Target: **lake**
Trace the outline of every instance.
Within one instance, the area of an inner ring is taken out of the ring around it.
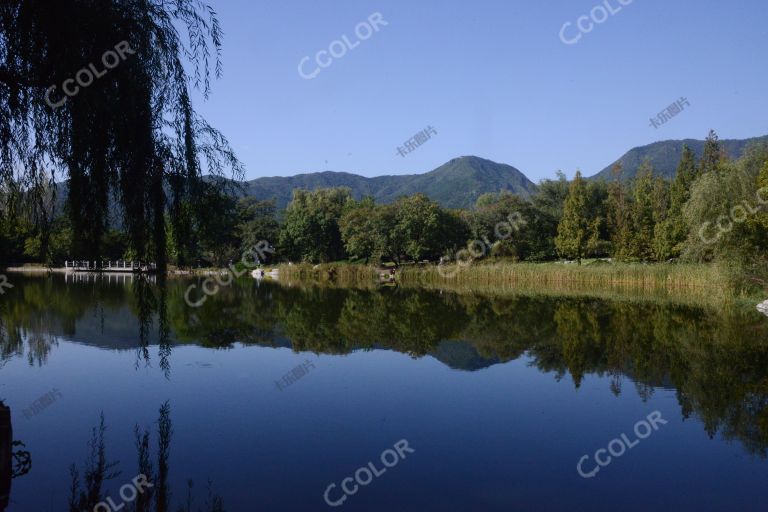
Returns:
[[[0,297],[0,433],[1,490],[9,512],[68,511],[75,468],[77,496],[105,476],[95,510],[188,510],[256,511],[576,511],[768,511],[768,318],[749,308],[724,310],[655,301],[458,293],[390,287],[355,289],[285,286],[247,279],[222,288],[199,307],[190,307],[184,297],[193,280],[170,280],[165,286],[130,278],[25,277],[8,275],[13,287]]]

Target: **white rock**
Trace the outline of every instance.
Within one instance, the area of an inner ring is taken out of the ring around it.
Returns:
[[[758,311],[759,311],[767,315],[768,315],[768,300],[766,300],[766,301],[758,305],[757,306]]]

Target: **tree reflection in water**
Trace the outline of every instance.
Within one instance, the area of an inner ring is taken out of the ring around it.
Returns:
[[[110,493],[106,486],[106,482],[113,480],[120,482],[120,486],[132,480],[135,475],[144,475],[151,486],[143,487],[133,502],[124,504],[134,512],[166,512],[173,510],[180,512],[224,512],[222,497],[213,494],[211,482],[208,486],[208,494],[202,508],[196,506],[193,495],[193,481],[188,481],[186,504],[180,504],[174,510],[170,505],[170,490],[168,482],[170,472],[169,461],[171,442],[173,431],[170,415],[170,405],[166,403],[160,407],[158,419],[157,465],[153,465],[151,450],[151,433],[147,430],[142,431],[137,424],[135,432],[137,455],[137,471],[127,475],[115,470],[119,465],[118,461],[108,461],[105,437],[106,427],[103,413],[101,416],[99,426],[94,428],[89,442],[90,452],[81,473],[73,463],[70,469],[72,481],[68,512],[80,512],[86,510],[94,510],[98,504],[110,498],[119,506],[123,500],[115,493]]]
[[[159,364],[166,377],[170,378],[171,367],[169,358],[171,350],[167,313],[167,294],[166,278],[158,274],[156,283],[150,282],[147,276],[139,275],[132,283],[136,314],[139,324],[139,342],[137,350],[137,368],[140,360],[144,361],[146,366],[150,365],[151,358],[149,350],[151,334],[156,318],[157,324],[159,354]]]
[[[189,280],[172,280],[156,285],[140,280],[125,286],[96,284],[74,285],[55,279],[19,279],[14,300],[0,302],[0,353],[4,359],[22,354],[30,332],[41,333],[40,340],[50,339],[48,351],[61,336],[84,343],[138,350],[139,359],[151,364],[150,346],[159,346],[160,369],[171,379],[171,345],[193,344],[222,350],[236,345],[289,346],[296,350],[327,354],[347,354],[354,350],[388,349],[419,357],[430,355],[452,368],[469,371],[525,357],[542,372],[552,373],[557,380],[570,377],[577,388],[589,374],[605,378],[611,392],[619,397],[631,382],[639,396],[646,401],[658,387],[675,389],[683,417],[700,417],[708,434],[739,440],[749,452],[764,457],[768,455],[768,320],[751,309],[716,310],[703,306],[640,301],[437,292],[402,288],[356,289],[283,287],[251,280],[239,280],[208,299],[201,308],[190,308],[183,299]],[[110,328],[139,335],[133,346],[113,346],[116,335],[94,336],[95,310],[110,317]],[[37,354],[49,353],[40,347],[48,342],[36,341],[29,346]],[[45,358],[36,356],[32,359],[44,364]],[[77,339],[79,330],[89,334]]]

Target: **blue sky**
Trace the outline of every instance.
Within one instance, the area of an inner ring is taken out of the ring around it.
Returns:
[[[247,179],[329,170],[352,172],[367,176],[426,172],[457,156],[475,155],[515,166],[535,181],[553,176],[559,168],[571,177],[577,168],[591,176],[631,148],[664,139],[703,138],[712,127],[724,138],[745,138],[768,134],[768,22],[766,0],[636,0],[622,7],[620,0],[409,0],[208,0],[218,13],[224,30],[224,78],[215,82],[209,101],[196,100],[198,111],[227,136],[246,167]],[[307,55],[306,73],[316,70],[315,55],[345,34],[355,47],[309,81],[299,76],[298,63]],[[565,22],[571,22],[564,35],[568,40],[578,36],[577,19],[605,1],[616,12],[573,45],[563,44],[559,34]],[[438,135],[402,158],[396,148],[425,127],[433,125]],[[649,119],[683,96],[691,106],[656,130]],[[388,24],[362,42],[355,35],[355,26],[378,11]]]

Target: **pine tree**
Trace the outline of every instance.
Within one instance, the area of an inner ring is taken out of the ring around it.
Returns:
[[[641,167],[634,185],[634,202],[632,210],[633,229],[632,256],[639,258],[644,261],[652,260],[654,256],[653,246],[655,223],[654,196],[654,185],[650,164],[644,163]]]
[[[624,184],[618,181],[610,184],[609,187],[607,204],[608,208],[608,225],[609,237],[613,247],[612,253],[614,258],[621,260],[627,259],[631,253],[632,231],[632,226],[631,203],[627,196]]]
[[[689,228],[683,214],[683,207],[690,198],[691,188],[697,176],[697,171],[694,152],[685,144],[682,152],[681,159],[678,165],[675,178],[670,188],[669,199],[669,210],[666,220],[657,226],[654,245],[657,259],[663,261],[673,258],[678,258],[682,253],[688,236]]]
[[[705,142],[702,158],[700,162],[699,171],[702,174],[717,170],[720,164],[724,159],[723,151],[717,135],[714,130],[710,130]]]
[[[558,253],[563,257],[575,259],[581,264],[581,260],[586,257],[597,238],[599,225],[589,218],[589,193],[587,184],[578,170],[574,180],[570,185],[564,208],[563,217],[558,227],[558,234],[555,241]]]

